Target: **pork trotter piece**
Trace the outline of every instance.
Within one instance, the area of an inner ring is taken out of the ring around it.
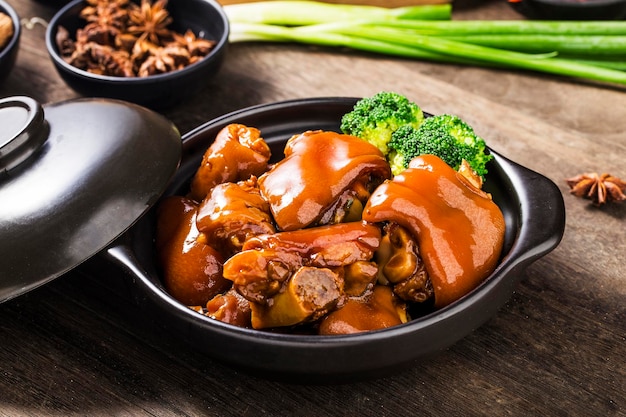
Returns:
[[[436,308],[441,308],[457,300],[472,290],[492,272],[498,263],[504,240],[505,224],[503,214],[488,194],[477,188],[439,158],[433,155],[423,155],[413,159],[405,171],[379,186],[372,195],[363,212],[363,219],[372,222],[395,222],[408,230],[419,243],[419,251],[433,286]]]
[[[227,182],[235,182],[248,179],[253,175],[258,176],[265,172],[271,155],[270,148],[261,136],[258,129],[239,124],[230,124],[223,128],[217,135],[214,142],[210,145],[204,155],[200,166],[192,179],[189,197],[199,202],[203,200],[211,189],[216,185]]]
[[[389,287],[377,284],[367,295],[359,298],[349,298],[342,307],[332,312],[322,319],[318,332],[322,335],[333,335],[350,334],[386,328],[398,325],[408,321],[405,304],[397,298]]]
[[[390,167],[382,153],[373,145],[357,137],[327,131],[307,131],[288,140],[284,150],[285,158],[276,164],[267,172],[259,177],[259,186],[262,196],[269,202],[274,219],[279,229],[283,231],[289,231],[332,222],[337,222],[335,213],[341,212],[340,221],[345,218],[360,220],[360,208],[355,216],[351,211],[364,205],[372,190],[391,175]],[[332,208],[333,214],[328,216],[327,211]],[[319,224],[320,218],[325,220]],[[337,205],[338,199],[341,204]]]
[[[180,302],[189,306],[203,306],[216,295],[228,289],[232,284],[222,276],[223,257],[203,240],[196,226],[197,203],[187,198],[175,196],[166,198],[160,203],[157,213],[156,247],[158,260],[163,274],[163,281],[168,293]]]
[[[224,277],[232,281],[236,290],[251,302],[252,328],[263,328],[289,326],[314,321],[331,311],[346,297],[344,289],[344,276],[356,282],[366,281],[365,288],[376,279],[375,268],[362,265],[370,261],[380,243],[381,232],[377,226],[361,222],[351,222],[253,237],[244,244],[242,251],[228,259],[224,265]],[[351,284],[351,292],[357,286]]]
[[[199,231],[205,234],[210,245],[219,250],[222,255],[227,258],[240,251],[247,240],[252,237],[262,234],[271,234],[275,232],[268,204],[260,195],[259,191],[256,187],[256,176],[248,180],[235,183],[223,183],[214,187],[199,206],[196,223]]]

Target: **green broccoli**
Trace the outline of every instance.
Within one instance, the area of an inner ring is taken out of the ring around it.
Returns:
[[[485,141],[477,135],[471,127],[457,116],[444,114],[426,118],[422,124],[417,128],[410,126],[402,126],[393,133],[392,138],[388,144],[390,151],[388,156],[394,176],[406,168],[407,168],[412,158],[424,154],[433,154],[438,156],[457,171],[464,158],[476,173],[483,178],[487,172],[486,165],[493,157],[485,152],[486,148]]]
[[[358,101],[351,112],[345,114],[342,118],[340,127],[343,133],[359,137],[376,146],[386,156],[389,150],[387,145],[391,138],[392,133],[401,126],[406,125],[417,127],[423,122],[424,116],[420,107],[413,103],[406,97],[397,93],[384,91]]]

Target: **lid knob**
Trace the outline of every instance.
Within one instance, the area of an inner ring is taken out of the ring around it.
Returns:
[[[23,96],[18,96],[0,99],[0,133],[0,177],[25,161],[38,150],[48,137],[49,129],[45,120],[43,108],[38,102],[31,98]]]

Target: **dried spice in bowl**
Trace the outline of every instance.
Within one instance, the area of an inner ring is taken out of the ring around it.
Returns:
[[[62,57],[70,65],[94,74],[124,77],[142,77],[169,72],[183,68],[196,62],[208,54],[215,45],[215,41],[198,38],[190,29],[181,34],[169,28],[173,20],[166,8],[168,0],[141,0],[140,5],[129,0],[86,0],[87,5],[80,11],[80,17],[86,21],[85,26],[76,30],[74,40],[67,29],[60,27],[56,37],[56,42]]]
[[[14,33],[13,23],[10,17],[4,13],[0,12],[0,52],[3,49],[12,37]]]

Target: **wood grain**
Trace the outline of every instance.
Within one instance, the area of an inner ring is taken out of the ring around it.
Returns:
[[[171,337],[158,323],[145,322],[129,302],[110,290],[113,281],[96,282],[75,271],[41,288],[0,305],[0,416],[286,416],[535,416],[626,416],[626,300],[625,243],[626,205],[614,205],[599,209],[569,194],[564,178],[585,171],[607,171],[626,178],[626,95],[620,89],[531,73],[493,70],[396,59],[341,50],[297,45],[232,44],[224,66],[218,75],[199,88],[201,93],[178,106],[163,111],[184,133],[217,116],[247,106],[287,99],[326,96],[364,96],[383,90],[401,91],[431,113],[453,113],[465,118],[498,152],[547,176],[561,188],[567,211],[566,233],[559,247],[527,269],[509,302],[494,318],[452,347],[401,372],[380,379],[337,385],[312,385],[280,382],[250,375],[222,364]],[[0,96],[26,94],[45,104],[78,97],[57,75],[44,49],[44,28],[24,29],[16,68],[0,87]],[[505,3],[493,0],[454,2],[456,19],[519,19]],[[46,1],[8,0],[22,17],[50,19],[58,7]]]

